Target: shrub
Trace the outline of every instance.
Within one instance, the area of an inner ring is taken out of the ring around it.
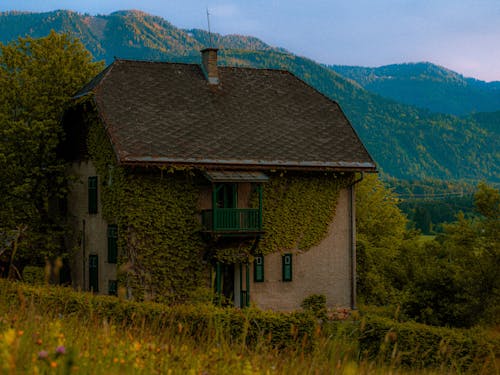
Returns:
[[[23,270],[22,275],[23,279],[26,283],[33,284],[43,284],[45,281],[45,272],[43,267],[31,266],[26,266]]]
[[[459,370],[466,369],[472,370],[470,366],[482,366],[486,364],[494,366],[495,357],[500,354],[500,338],[489,338],[481,329],[456,329],[430,326],[413,322],[406,322],[400,323],[384,317],[372,316],[364,316],[359,323],[359,344],[362,355],[372,359],[376,358],[384,362],[396,362],[413,367],[443,366],[444,365],[454,367]]]
[[[265,341],[265,343],[277,348],[298,347],[309,349],[314,346],[315,319],[310,314],[301,312],[283,313],[264,311],[252,308],[241,310],[233,308],[220,308],[211,304],[179,305],[170,306],[152,302],[142,302],[124,301],[112,296],[93,295],[89,293],[76,292],[68,288],[48,286],[39,287],[17,282],[15,283],[0,279],[0,298],[5,299],[10,308],[16,308],[30,301],[37,308],[56,314],[86,317],[93,316],[120,324],[146,324],[164,330],[179,330],[186,334],[194,337],[223,335],[234,341],[249,344]]]
[[[321,319],[325,319],[327,315],[326,302],[326,298],[324,295],[316,294],[312,294],[303,300],[300,306],[306,311],[312,313],[316,317]]]

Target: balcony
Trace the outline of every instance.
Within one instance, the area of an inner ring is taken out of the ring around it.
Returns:
[[[214,210],[211,209],[202,211],[202,223],[204,231],[221,234],[240,234],[238,235],[262,233],[262,224],[261,209],[240,208],[217,208]]]

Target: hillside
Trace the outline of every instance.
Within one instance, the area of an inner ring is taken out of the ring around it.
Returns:
[[[476,112],[487,112],[500,110],[500,82],[486,82],[463,76],[446,68],[429,63],[409,63],[389,65],[376,68],[334,65],[329,67],[341,75],[353,80],[366,89],[370,91],[399,102],[427,109],[434,112],[464,115]]]
[[[481,127],[482,120],[475,118],[460,118],[448,115],[435,114],[376,95],[329,69],[308,59],[290,54],[281,49],[272,47],[253,37],[215,35],[211,38],[216,46],[223,48],[220,52],[221,64],[285,69],[290,71],[329,97],[339,102],[383,172],[396,178],[413,179],[429,177],[445,179],[489,180],[495,182],[500,182],[500,156],[497,152],[498,136],[491,127]],[[93,17],[66,11],[57,11],[49,13],[34,14],[26,13],[0,13],[0,41],[7,42],[20,35],[43,36],[53,29],[59,32],[66,32],[81,39],[97,59],[112,61],[113,57],[192,62],[199,62],[199,50],[208,45],[209,35],[201,30],[182,30],[175,27],[164,19],[136,11],[119,11],[106,16]]]

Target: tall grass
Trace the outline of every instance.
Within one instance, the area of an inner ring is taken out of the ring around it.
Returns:
[[[460,369],[445,364],[435,369],[402,367],[398,357],[398,352],[392,348],[391,359],[387,362],[387,353],[383,352],[377,357],[366,357],[360,348],[356,331],[351,321],[336,325],[334,329],[318,325],[314,333],[314,345],[309,345],[305,336],[295,345],[280,348],[273,344],[269,333],[248,341],[246,335],[230,336],[226,327],[218,326],[215,319],[210,329],[198,330],[188,322],[172,321],[168,323],[141,318],[117,320],[91,312],[63,314],[54,306],[38,304],[35,299],[26,297],[21,291],[17,297],[0,291],[0,373],[5,374],[31,373],[36,374],[71,374],[75,373],[94,374],[406,374],[421,373],[428,374],[461,373]],[[490,374],[493,367],[476,366],[474,373]]]

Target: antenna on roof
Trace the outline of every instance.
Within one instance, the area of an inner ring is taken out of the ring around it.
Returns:
[[[208,6],[206,10],[207,16],[208,29],[209,37],[209,43],[210,41],[209,47],[213,47],[213,43],[211,30],[210,25],[210,14],[208,8]]]

